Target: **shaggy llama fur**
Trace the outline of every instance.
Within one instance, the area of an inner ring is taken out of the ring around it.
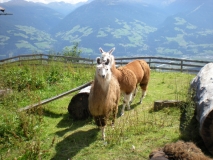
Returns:
[[[161,160],[159,159],[166,160],[210,160],[210,158],[204,155],[202,151],[193,143],[191,142],[187,142],[179,141],[175,143],[166,144],[164,147],[157,150],[152,151],[149,156],[150,160]]]
[[[88,100],[89,102],[89,110],[91,114],[94,118],[96,125],[100,127],[102,131],[102,137],[105,141],[105,126],[107,125],[107,121],[110,117],[111,114],[112,116],[112,124],[114,124],[117,114],[118,110],[118,106],[120,98],[120,89],[119,84],[117,80],[112,74],[108,64],[109,62],[108,60],[108,63],[101,63],[97,65],[96,72],[93,84],[92,84]]]

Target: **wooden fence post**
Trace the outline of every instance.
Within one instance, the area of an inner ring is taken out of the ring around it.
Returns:
[[[183,72],[183,60],[181,60],[181,72]]]
[[[151,59],[150,57],[148,63],[151,68]]]
[[[21,57],[19,56],[18,58],[19,62],[19,66],[21,66]]]
[[[40,53],[41,62],[41,66],[42,64],[43,58],[42,60],[43,55],[41,54]]]

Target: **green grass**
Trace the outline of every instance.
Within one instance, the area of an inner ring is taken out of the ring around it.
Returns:
[[[165,145],[166,143],[175,142],[180,139],[187,141],[194,141],[207,155],[208,153],[203,144],[198,132],[198,123],[193,116],[194,112],[193,105],[189,99],[187,94],[190,81],[196,76],[192,74],[168,72],[161,72],[151,71],[151,77],[146,98],[144,99],[142,104],[138,104],[141,91],[139,90],[131,106],[131,111],[125,111],[125,115],[116,119],[115,127],[108,126],[106,130],[106,141],[101,140],[101,134],[91,118],[83,121],[74,121],[70,116],[67,109],[72,96],[79,92],[76,92],[69,95],[27,112],[18,113],[17,109],[25,106],[56,95],[76,87],[92,80],[94,76],[94,68],[73,67],[72,63],[67,65],[57,63],[53,63],[45,67],[33,66],[29,67],[32,74],[34,75],[38,74],[42,77],[45,88],[41,89],[31,90],[27,88],[19,92],[15,91],[10,95],[1,98],[0,107],[1,111],[0,120],[0,159],[4,160],[17,159],[21,160],[30,159],[42,159],[65,160],[69,159],[76,160],[94,160],[98,159],[111,160],[129,160],[148,159],[148,155],[152,150]],[[180,100],[186,102],[186,105],[177,107],[169,107],[156,111],[153,110],[154,100]],[[50,85],[46,80],[47,75],[53,70],[51,69],[59,70],[63,73],[57,81]],[[9,70],[13,70],[13,67],[6,66],[0,71],[5,74]],[[119,112],[122,106],[122,97],[120,101]],[[0,78],[3,85],[5,80]]]

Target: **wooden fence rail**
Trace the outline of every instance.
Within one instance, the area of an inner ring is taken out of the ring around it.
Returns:
[[[154,56],[150,57],[140,57],[122,58],[115,58],[116,64],[119,65],[124,65],[128,63],[133,60],[138,59],[144,59],[149,65],[151,69],[160,70],[174,71],[183,72],[197,72],[206,64],[212,62],[210,61],[192,60],[183,59],[177,58],[156,57],[152,57]]]
[[[193,72],[197,73],[204,65],[211,62],[211,61],[191,60],[184,59],[178,58],[157,57],[152,56],[148,57],[149,56],[145,57],[139,57],[119,58],[115,58],[116,64],[118,66],[127,64],[129,62],[136,59],[143,59],[149,64],[151,69],[168,71],[187,72]],[[21,64],[21,62],[28,61],[34,61],[36,60],[41,63],[38,64],[46,64],[51,61],[58,61],[66,63],[70,62],[75,63],[85,64],[94,65],[95,63],[94,59],[80,58],[58,55],[38,54],[30,54],[26,55],[21,55],[1,60],[0,61],[0,65],[3,64],[18,62]]]
[[[87,82],[87,83],[75,88],[70,90],[63,93],[50,98],[42,101],[35,104],[30,105],[23,108],[20,108],[18,111],[20,112],[31,109],[35,107],[37,107],[41,105],[44,105],[45,104],[53,101],[63,97],[74,92],[86,87],[91,85],[92,84],[92,80],[91,82]]]
[[[55,55],[41,54],[30,54],[26,55],[22,55],[16,56],[9,58],[0,60],[0,64],[4,64],[18,62],[20,63],[26,61],[33,61],[37,60],[41,64],[45,64],[51,61],[56,61],[68,63],[67,62],[77,63],[92,64],[93,64],[93,60],[91,59],[84,58],[80,58],[68,56]]]

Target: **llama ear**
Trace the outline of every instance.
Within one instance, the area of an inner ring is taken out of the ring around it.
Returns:
[[[113,47],[109,52],[109,54],[113,54],[112,53],[115,49],[115,47]]]
[[[101,64],[101,60],[100,57],[97,57],[96,60],[97,64]]]
[[[104,52],[102,48],[100,46],[99,50],[102,54]]]
[[[106,60],[105,65],[108,65],[109,63],[109,59],[107,57],[107,62]]]

